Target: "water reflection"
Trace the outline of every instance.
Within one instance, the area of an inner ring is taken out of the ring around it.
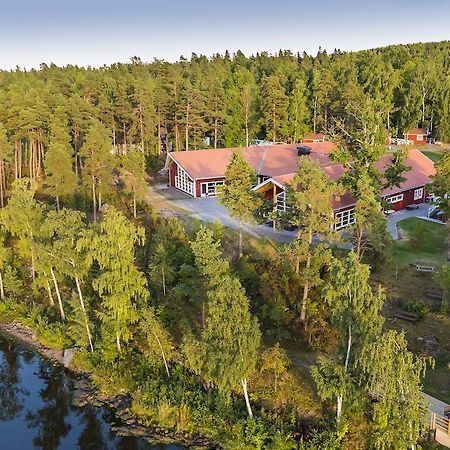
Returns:
[[[33,352],[0,336],[0,448],[11,450],[41,449],[46,450],[66,449],[105,450],[183,450],[178,446],[152,446],[142,439],[138,438],[117,436],[111,430],[109,424],[113,419],[108,410],[91,406],[77,408],[72,405],[72,381],[63,370],[42,359]]]

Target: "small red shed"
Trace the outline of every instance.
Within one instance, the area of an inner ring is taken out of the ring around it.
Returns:
[[[313,143],[324,142],[325,140],[325,135],[321,133],[316,133],[318,134],[312,134],[304,136],[303,140],[302,138],[302,143]]]
[[[412,145],[425,145],[427,141],[428,130],[424,128],[413,128],[404,133],[404,139],[410,141],[411,141]]]

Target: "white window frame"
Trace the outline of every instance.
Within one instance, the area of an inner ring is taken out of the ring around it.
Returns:
[[[336,212],[334,216],[335,220],[335,224],[334,227],[336,231],[342,229],[355,223],[356,222],[355,215],[355,211],[353,207],[352,209]]]
[[[424,135],[420,134],[417,135],[417,140],[419,141],[423,141],[423,139]]]
[[[392,196],[388,198],[387,199],[388,202],[392,204],[402,202],[404,198],[404,194],[398,194],[393,196]]]
[[[286,212],[287,208],[286,201],[286,194],[284,190],[276,194],[275,208],[277,212]]]
[[[424,189],[425,188],[419,188],[414,190],[414,201],[423,199]]]
[[[195,197],[194,188],[194,183],[185,170],[179,166],[177,166],[177,174],[175,177],[175,187],[180,190]]]
[[[215,196],[217,195],[217,189],[216,191],[217,186],[221,186],[225,185],[223,180],[219,181],[205,182],[201,182],[200,192],[200,196],[202,197],[206,197]],[[203,186],[206,185],[206,194],[203,194]]]

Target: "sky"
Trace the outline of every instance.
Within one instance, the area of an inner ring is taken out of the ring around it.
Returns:
[[[391,44],[450,40],[450,0],[248,0],[21,0],[0,0],[0,69],[38,68],[41,63],[63,65],[68,64],[97,67],[118,62],[128,62],[134,55],[146,62],[155,58],[174,62],[182,55],[188,58],[192,53],[210,55],[218,53],[241,51],[248,55],[261,51],[275,52],[282,49],[316,54],[319,47],[328,51],[367,49]]]

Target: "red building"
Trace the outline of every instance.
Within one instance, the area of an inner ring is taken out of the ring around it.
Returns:
[[[411,145],[425,145],[427,141],[428,130],[424,128],[413,128],[404,133],[404,139],[408,141],[410,141]]]
[[[339,179],[344,173],[344,167],[330,159],[330,152],[334,145],[329,142],[308,143],[309,155],[299,156],[298,144],[288,144],[272,146],[251,147],[240,149],[245,158],[257,173],[258,183],[255,189],[271,200],[278,211],[286,210],[286,201],[285,190],[297,171],[300,158],[311,158],[318,162],[323,171],[333,180]],[[218,149],[176,152],[169,153],[167,165],[169,170],[169,185],[193,197],[204,197],[216,195],[216,186],[224,184],[226,168],[235,149]],[[391,209],[397,211],[405,208],[409,205],[423,203],[425,199],[425,188],[435,171],[433,162],[417,149],[411,149],[406,157],[405,166],[412,168],[404,174],[405,181],[398,187],[383,190],[382,197],[391,205]],[[333,205],[337,230],[354,223],[354,209],[355,201],[349,194],[344,194]],[[382,172],[392,159],[392,153],[381,157],[377,164],[378,169]]]
[[[303,140],[302,138],[302,143],[312,143],[325,142],[325,135],[321,133],[316,133],[318,134],[312,134],[304,136]]]

